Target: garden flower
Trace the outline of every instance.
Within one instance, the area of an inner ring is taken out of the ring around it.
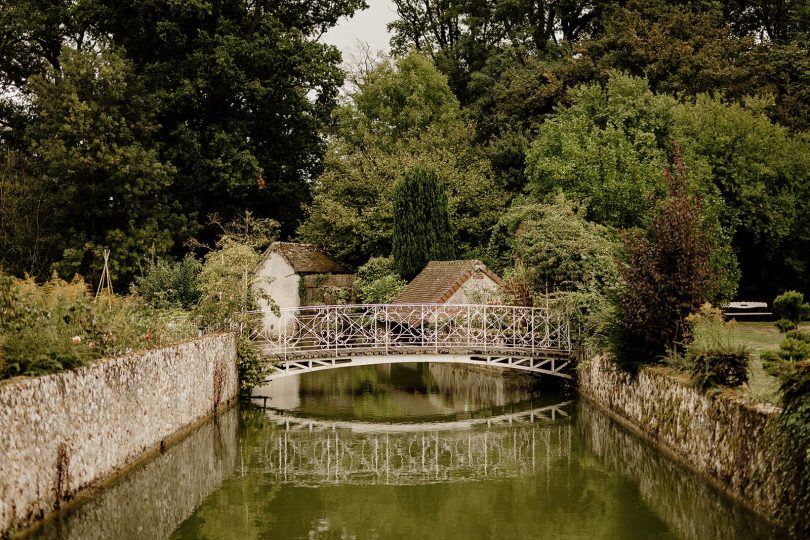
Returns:
[[[77,345],[81,343],[81,339],[82,340],[80,336],[77,335],[72,337],[72,342]]]

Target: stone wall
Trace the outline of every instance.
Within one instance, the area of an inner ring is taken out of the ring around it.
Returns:
[[[199,505],[225,481],[233,476],[237,463],[237,432],[239,423],[238,408],[232,407],[196,429],[187,437],[155,458],[129,472],[103,492],[52,520],[48,520],[34,536],[35,540],[93,540],[116,539],[161,540],[170,538],[173,531],[191,515]]]
[[[0,533],[26,526],[61,506],[76,495],[136,460],[145,453],[160,447],[167,438],[211,414],[219,406],[228,403],[238,395],[235,336],[228,334],[201,338],[169,347],[102,361],[80,369],[36,378],[18,378],[0,383]]]
[[[635,378],[617,370],[615,365],[600,356],[581,363],[578,378],[579,391],[582,395],[615,414],[670,453],[709,478],[730,495],[775,522],[777,514],[776,502],[778,490],[776,469],[779,465],[769,448],[766,427],[776,408],[746,402],[729,391],[709,396],[693,388],[669,369],[661,367],[643,367]]]
[[[618,474],[634,483],[642,500],[672,531],[675,537],[684,540],[734,540],[740,538],[753,538],[765,540],[782,536],[773,531],[774,527],[761,517],[732,502],[731,498],[723,496],[699,475],[666,456],[647,441],[631,433],[586,399],[577,404],[576,427],[587,447],[597,458],[604,471]]]

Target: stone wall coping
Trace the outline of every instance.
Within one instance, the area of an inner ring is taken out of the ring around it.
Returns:
[[[216,332],[186,339],[157,347],[133,350],[125,354],[94,359],[86,364],[74,369],[65,369],[58,371],[41,375],[20,375],[4,379],[0,379],[0,389],[36,379],[58,376],[68,373],[82,374],[83,371],[99,367],[100,364],[110,362],[127,360],[131,358],[178,347],[188,344],[198,342],[202,342],[210,338],[225,336],[234,332]]]

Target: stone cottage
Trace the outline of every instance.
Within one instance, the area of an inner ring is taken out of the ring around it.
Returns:
[[[452,261],[431,261],[406,287],[393,302],[400,304],[417,303],[458,304],[481,303],[489,295],[496,292],[503,283],[502,279],[478,260],[454,260]]]
[[[254,284],[254,290],[270,296],[279,308],[290,308],[308,305],[345,303],[352,300],[354,276],[332,259],[319,247],[309,244],[286,242],[274,242],[266,251],[256,273]],[[278,317],[267,311],[264,317],[265,330],[272,331],[277,329]],[[262,309],[268,309],[268,302],[259,298],[259,304]]]

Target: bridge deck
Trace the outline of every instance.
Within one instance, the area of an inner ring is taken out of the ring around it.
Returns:
[[[262,323],[251,334],[251,339],[276,369],[268,380],[298,373],[349,366],[407,362],[443,362],[491,365],[571,378],[560,371],[570,364],[571,346],[568,321],[564,318],[543,308],[481,305],[362,305],[310,306],[281,310],[280,315],[267,311],[253,312]]]
[[[338,358],[354,356],[422,355],[434,356],[439,355],[475,355],[547,358],[570,358],[572,352],[555,349],[543,349],[499,347],[488,348],[463,346],[456,347],[412,346],[393,346],[387,349],[383,349],[372,347],[342,347],[337,349],[299,350],[292,349],[285,352],[280,352],[276,344],[262,340],[254,340],[254,344],[268,359],[278,361]]]

